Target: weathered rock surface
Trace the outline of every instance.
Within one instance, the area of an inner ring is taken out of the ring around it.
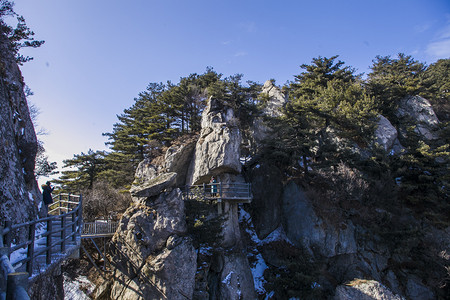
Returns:
[[[263,115],[270,117],[279,117],[282,113],[282,109],[285,105],[287,101],[287,98],[277,86],[271,81],[267,80],[264,84],[261,93],[262,94],[267,96],[268,100],[263,110]],[[256,118],[253,122],[251,130],[252,134],[252,138],[255,142],[257,146],[265,139],[269,137],[272,133],[272,129],[266,125],[262,118]]]
[[[221,295],[220,299],[230,299],[234,300],[247,299],[256,299],[256,294],[254,290],[254,286],[253,279],[247,257],[241,253],[236,253],[224,257],[224,264],[220,278],[220,287]]]
[[[335,295],[334,300],[352,300],[356,299],[361,300],[372,300],[376,299],[383,300],[404,300],[405,298],[394,294],[387,288],[378,282],[373,280],[355,280],[348,285],[341,285],[337,287]]]
[[[171,146],[166,152],[165,157],[165,168],[166,172],[174,172],[178,174],[176,179],[175,186],[179,187],[186,184],[186,178],[187,174],[192,158],[195,147],[195,142],[190,142],[184,145]]]
[[[151,197],[157,195],[161,192],[167,188],[174,186],[177,175],[177,173],[172,172],[170,173],[164,173],[151,179],[148,179],[142,183],[140,179],[135,180],[130,190],[131,195],[135,197]]]
[[[111,288],[111,298],[116,299],[181,299],[192,298],[195,283],[196,253],[190,239],[182,237],[187,231],[184,210],[184,204],[180,189],[175,189],[169,193],[160,193],[158,197],[139,198],[125,213],[121,220],[119,227],[113,239],[114,245],[112,249],[114,255],[113,259],[116,268],[114,281]]]
[[[9,42],[4,35],[0,33],[0,152],[0,223],[7,219],[15,223],[22,223],[36,218],[41,196],[34,175],[34,166],[37,149],[37,141],[34,129],[29,113],[27,101],[23,91],[24,85],[21,73],[13,55],[8,47]]]
[[[386,152],[390,151],[393,147],[395,142],[396,142],[398,135],[397,129],[392,125],[388,119],[381,115],[380,115],[374,135],[374,139],[375,143],[382,147]]]
[[[406,137],[406,128],[411,125],[415,125],[417,127],[413,130],[423,138],[428,140],[432,140],[438,138],[436,131],[439,121],[429,101],[422,97],[418,96],[408,96],[403,99],[400,103],[396,115],[399,119],[400,125],[401,123],[400,130]]]
[[[282,112],[281,111],[285,105],[287,101],[286,96],[282,92],[280,88],[275,85],[272,81],[268,80],[263,85],[261,93],[268,95],[269,101],[267,102],[263,112],[265,115],[273,117],[281,116]]]
[[[287,184],[284,190],[282,198],[283,226],[289,239],[299,247],[304,247],[312,254],[318,254],[327,257],[331,257],[344,254],[353,254],[357,252],[357,246],[355,238],[355,229],[351,221],[342,224],[338,227],[328,224],[315,213],[311,204],[303,191],[292,181]]]
[[[232,109],[223,105],[216,99],[210,98],[207,106],[203,112],[202,117],[202,127],[199,140],[197,142],[192,166],[188,175],[188,182],[191,184],[199,184],[209,181],[210,177],[216,175],[223,173],[228,173],[239,174],[241,171],[241,164],[239,160],[240,154],[241,133],[238,127],[238,121]]]

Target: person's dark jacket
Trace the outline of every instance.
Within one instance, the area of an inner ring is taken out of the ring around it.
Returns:
[[[43,193],[42,191],[43,199],[44,204],[48,205],[53,203],[52,195],[51,194],[54,188],[49,187],[51,186],[46,185],[42,185]]]

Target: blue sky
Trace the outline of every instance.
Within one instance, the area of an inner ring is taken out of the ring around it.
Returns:
[[[50,133],[42,138],[51,160],[60,162],[82,152],[106,149],[102,133],[111,131],[117,115],[133,104],[133,100],[150,82],[171,81],[178,82],[179,78],[194,73],[203,73],[208,65],[224,75],[244,74],[244,79],[260,82],[273,78],[280,86],[301,72],[299,65],[310,62],[313,57],[340,55],[340,59],[361,73],[367,73],[376,55],[395,55],[400,52],[411,55],[417,60],[430,64],[441,58],[450,58],[450,0],[371,0],[259,1],[133,0],[128,1],[108,0],[16,0],[15,11],[24,16],[29,26],[36,34],[36,38],[46,40],[40,49],[24,49],[23,53],[34,57],[33,61],[27,63],[21,68],[25,81],[34,93],[29,100],[40,108],[39,125]]]

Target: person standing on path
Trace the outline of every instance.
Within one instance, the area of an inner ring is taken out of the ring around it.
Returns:
[[[48,206],[53,203],[53,201],[51,193],[52,193],[54,189],[55,188],[51,186],[51,182],[47,180],[46,184],[45,184],[41,186],[43,191],[42,192],[43,197],[43,201],[46,206],[47,210],[47,215],[48,213]]]

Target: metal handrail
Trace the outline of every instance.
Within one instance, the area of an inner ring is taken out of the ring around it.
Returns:
[[[200,185],[185,186],[184,196],[188,199],[199,197],[209,200],[219,200],[226,199],[230,200],[234,199],[239,200],[251,200],[253,196],[251,192],[251,183],[224,183],[221,182],[217,183],[212,183]]]
[[[83,224],[83,228],[81,234],[83,236],[109,236],[114,234],[118,227],[119,223],[118,221],[113,221],[109,220],[105,222],[93,222],[85,223]]]
[[[77,236],[81,236],[82,212],[82,199],[81,195],[62,194],[53,198],[59,197],[59,201],[68,203],[67,212],[49,216],[44,218],[31,221],[19,224],[12,225],[10,221],[5,222],[5,228],[0,229],[0,236],[1,240],[7,249],[7,253],[8,259],[13,252],[26,247],[28,252],[25,257],[14,262],[11,264],[16,268],[26,262],[26,269],[28,276],[32,276],[33,270],[33,260],[41,254],[46,253],[46,265],[51,264],[52,254],[52,250],[59,245],[60,247],[60,252],[65,253],[66,241],[71,238],[75,243]],[[46,238],[46,247],[35,248],[36,230],[37,223],[46,223],[46,228],[45,232],[39,234],[39,238]],[[13,234],[24,228],[27,229],[28,236],[27,240],[17,245],[11,246]],[[53,222],[61,221],[61,226],[55,229],[53,227]],[[59,238],[54,239],[52,235],[60,233]],[[70,201],[72,199],[78,199],[78,202]],[[75,207],[70,207],[70,203],[76,205]],[[67,200],[62,199],[67,195]],[[70,232],[66,231],[71,228]]]

